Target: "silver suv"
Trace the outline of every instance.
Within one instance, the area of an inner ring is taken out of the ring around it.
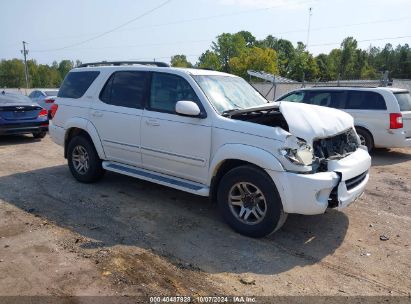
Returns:
[[[279,98],[277,101],[286,101],[304,103],[334,108],[345,111],[353,116],[356,130],[363,145],[367,147],[370,152],[374,147],[381,148],[411,147],[411,97],[409,91],[401,89],[389,88],[327,87],[314,87],[293,91]]]

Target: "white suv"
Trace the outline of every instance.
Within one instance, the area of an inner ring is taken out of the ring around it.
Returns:
[[[371,151],[374,147],[379,148],[411,147],[411,96],[408,90],[381,87],[373,88],[347,87],[315,87],[298,90],[288,93],[277,100],[281,101],[285,101],[305,103],[335,108],[346,112],[353,116],[356,130],[360,138],[362,144],[366,146]]]
[[[344,208],[362,194],[369,178],[371,160],[366,148],[360,145],[351,116],[341,111],[317,106],[286,102],[276,105],[270,104],[242,78],[214,71],[170,68],[161,63],[104,62],[84,65],[71,71],[64,80],[52,110],[53,121],[49,129],[54,142],[65,147],[64,153],[73,176],[82,183],[94,182],[102,176],[105,170],[116,172],[217,200],[223,216],[233,229],[247,236],[262,237],[282,227],[288,213],[294,213],[311,215],[324,213],[327,208]]]

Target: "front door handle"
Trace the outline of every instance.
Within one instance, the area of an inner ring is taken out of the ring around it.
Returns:
[[[160,126],[160,124],[157,120],[151,119],[150,119],[146,121],[146,124],[150,126]]]
[[[93,111],[92,114],[92,116],[97,117],[103,117],[103,113],[99,111]]]

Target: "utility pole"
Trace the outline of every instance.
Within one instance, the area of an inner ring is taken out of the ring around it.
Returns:
[[[309,42],[310,37],[311,23],[312,11],[312,7],[309,8],[308,28],[307,35],[306,45],[306,49],[308,52]]]
[[[23,41],[23,50],[21,50],[22,55],[23,53],[24,59],[25,69],[25,73],[26,91],[26,96],[27,94],[27,89],[29,89],[29,78],[28,71],[27,60],[27,56],[29,51],[26,48],[26,44],[28,44],[27,42]]]

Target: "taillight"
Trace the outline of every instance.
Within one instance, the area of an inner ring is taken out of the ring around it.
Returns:
[[[46,100],[45,98],[45,103],[54,103],[55,99],[51,98],[47,98]]]
[[[390,116],[390,129],[398,129],[403,128],[403,121],[402,114],[400,113],[391,113]]]
[[[50,110],[49,115],[51,120],[52,119],[53,119],[58,109],[58,105],[56,104],[52,104]]]
[[[38,117],[47,117],[48,115],[48,111],[45,109],[41,109],[40,113],[39,111]]]

